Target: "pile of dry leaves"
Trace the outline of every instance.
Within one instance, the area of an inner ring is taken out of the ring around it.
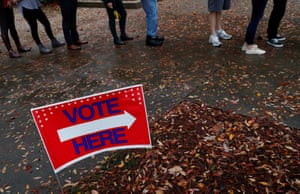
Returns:
[[[227,112],[214,108],[209,107],[200,102],[192,102],[184,101],[177,106],[151,127],[153,146],[152,150],[135,150],[119,151],[106,158],[102,162],[93,172],[83,178],[77,183],[71,186],[65,185],[65,193],[90,193],[94,194],[101,193],[154,193],[158,194],[183,193],[284,193],[294,194],[300,193],[300,129],[295,129],[271,122],[267,119],[252,118]]]

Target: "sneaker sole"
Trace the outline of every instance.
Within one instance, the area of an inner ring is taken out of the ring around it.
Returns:
[[[281,48],[285,45],[282,44],[279,44],[279,45],[271,43],[272,42],[267,41],[267,44],[273,47],[277,48]]]
[[[285,41],[287,39],[285,38],[275,38],[279,41]]]
[[[233,37],[227,38],[218,37],[221,39],[226,40],[231,40],[232,38]]]
[[[221,47],[222,45],[223,44],[215,45],[211,43],[208,44],[211,45],[214,47]]]
[[[264,51],[260,52],[256,52],[252,51],[252,52],[248,50],[245,52],[247,55],[262,55],[266,53],[267,52],[262,52]],[[248,51],[250,52],[247,52]]]
[[[208,42],[208,44],[213,46],[216,47],[221,47],[222,45],[222,43],[221,43],[217,45],[212,43],[213,42]]]

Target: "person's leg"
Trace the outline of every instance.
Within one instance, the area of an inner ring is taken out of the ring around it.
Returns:
[[[31,51],[31,47],[26,47],[22,46],[16,29],[14,16],[13,9],[8,9],[11,10],[9,16],[7,17],[11,18],[9,20],[9,27],[8,27],[10,31],[11,37],[12,37],[14,41],[18,51],[21,52],[26,52]]]
[[[9,8],[4,8],[6,9],[0,9],[0,19],[1,35],[2,39],[4,44],[8,51],[11,49],[12,49],[12,47],[10,43],[8,31],[9,30],[8,21],[8,16],[9,14],[7,9]]]
[[[22,11],[25,19],[28,23],[30,27],[32,36],[38,47],[41,54],[47,54],[52,52],[52,50],[48,48],[47,48],[42,44],[38,34],[38,26],[37,22],[38,16],[38,10],[27,9],[23,7]]]
[[[8,17],[9,21],[8,25],[11,36],[13,39],[17,48],[20,48],[21,46],[20,40],[18,34],[16,30],[14,16],[13,10],[11,9],[10,13],[9,11],[9,15]]]
[[[221,30],[222,30],[222,26],[221,22],[222,12],[220,11],[221,12],[216,12],[216,22],[215,26],[217,27],[215,27],[216,31]]]
[[[217,16],[217,12],[212,11],[210,12],[209,13],[209,19],[210,33],[211,35],[215,35],[216,34],[216,30]]]
[[[36,16],[38,21],[43,25],[47,35],[51,40],[55,38],[52,31],[50,22],[49,21],[47,17],[43,11],[40,8],[36,10]]]
[[[225,40],[229,40],[232,39],[232,35],[231,35],[226,32],[225,31],[222,27],[222,12],[220,11],[221,12],[216,12],[216,33],[218,37]]]
[[[219,47],[223,44],[219,41],[219,39],[216,29],[220,23],[221,22],[217,20],[220,20],[220,13],[222,9],[222,3],[221,1],[209,0],[208,1],[208,9],[209,13],[208,17],[208,21],[210,28],[210,32],[209,41],[208,39],[209,44],[212,44],[212,46]]]
[[[273,8],[269,19],[267,31],[267,35],[269,40],[277,37],[279,25],[280,25],[281,20],[283,17],[285,13],[286,8],[287,0],[273,0]]]
[[[116,45],[119,41],[120,42],[118,35],[116,31],[116,25],[115,20],[114,11],[113,9],[109,7],[105,4],[107,13],[108,14],[109,22],[108,20],[110,30],[114,40],[114,42]]]
[[[72,1],[70,0],[59,0],[60,10],[61,8],[62,20],[62,25],[64,36],[67,46],[69,50],[80,50],[81,48],[80,46],[76,45],[75,44],[72,39],[71,32],[72,13]]]
[[[116,2],[116,9],[120,16],[119,21],[120,30],[121,36],[126,34],[125,31],[126,25],[127,13],[124,6],[122,2],[122,0],[118,0],[114,1]]]
[[[158,11],[157,4],[157,0],[141,0],[143,9],[146,15],[146,17],[147,33],[146,31],[147,36],[154,37],[158,36],[157,35],[157,28],[158,24],[157,23]]]
[[[231,1],[229,0],[221,0],[219,1],[214,1],[215,5],[214,5],[216,10],[219,10],[217,11],[216,12],[216,18],[215,31],[218,37],[219,38],[227,40],[230,40],[232,37],[233,36],[229,34],[225,32],[225,31],[222,27],[222,11],[224,10],[228,10],[230,9],[230,5]]]
[[[6,47],[9,54],[9,57],[14,58],[18,58],[22,56],[17,52],[13,50],[10,42],[9,37],[8,30],[9,32],[9,23],[12,18],[11,17],[11,12],[10,8],[3,8],[5,9],[0,9],[0,18],[1,36],[3,41]]]
[[[62,20],[62,27],[64,35],[65,40],[68,46],[72,45],[72,42],[70,34],[71,13],[70,6],[70,0],[59,0],[60,10],[61,8]]]
[[[209,44],[211,44],[216,47],[220,47],[222,44],[219,39],[217,34],[217,30],[216,29],[220,22],[216,20],[220,19],[218,17],[220,16],[219,12],[214,11],[210,11],[209,13],[209,17],[210,33],[209,40]]]
[[[252,0],[252,15],[246,31],[245,41],[242,47],[242,51],[245,51],[246,54],[256,54],[260,55],[265,53],[266,51],[263,50],[259,48],[258,47],[255,43],[254,45],[254,41],[256,34],[257,28],[260,21],[264,14],[264,9],[265,11],[266,5],[268,0]]]
[[[78,1],[76,0],[70,0],[72,4],[71,5],[71,24],[70,28],[72,41],[73,43],[77,43],[79,40],[79,35],[77,29],[77,13]]]
[[[53,49],[54,48],[59,47],[65,45],[63,42],[59,42],[54,36],[52,31],[50,22],[45,14],[42,10],[42,9],[38,8],[40,9],[34,10],[35,12],[36,19],[43,25],[47,35],[51,41]]]
[[[210,27],[210,34],[212,35],[216,35],[217,30],[220,30],[221,28],[221,18],[222,12],[224,5],[224,1],[226,0],[217,0],[219,1],[212,0],[208,0],[208,3],[209,19],[208,19]]]
[[[258,25],[260,21],[264,14],[265,8],[268,0],[252,0],[252,13],[250,21],[248,25],[245,38],[245,42],[249,45],[253,45]]]
[[[25,19],[28,23],[30,27],[31,31],[32,38],[33,38],[37,45],[40,45],[41,43],[41,41],[38,34],[38,27],[36,14],[34,10],[28,9],[27,9],[23,7],[23,10],[22,8],[23,15]]]
[[[144,11],[146,15],[146,45],[149,46],[160,46],[162,45],[164,41],[164,37],[162,36],[158,36],[157,33],[157,28],[158,24],[157,21],[158,13],[157,0],[141,0],[142,6]]]
[[[116,9],[119,14],[120,14],[119,23],[120,29],[121,35],[120,33],[120,38],[122,41],[133,40],[133,38],[128,36],[127,36],[126,32],[126,28],[127,14],[126,10],[122,1],[123,0],[116,0]]]

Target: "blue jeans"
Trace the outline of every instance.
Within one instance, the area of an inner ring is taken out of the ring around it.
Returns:
[[[158,27],[157,21],[158,11],[157,4],[157,0],[141,0],[142,6],[146,15],[147,35],[148,36],[150,36],[155,37],[157,33],[157,25]]]
[[[254,41],[258,25],[264,14],[264,13],[268,0],[252,0],[252,14],[250,22],[247,28],[247,30],[245,40],[246,43],[252,45],[250,44],[254,44]]]

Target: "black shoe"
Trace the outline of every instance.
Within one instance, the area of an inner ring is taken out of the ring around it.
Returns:
[[[56,39],[55,38],[51,40],[52,44],[52,48],[55,48],[60,47],[65,45],[65,43],[64,42],[60,42]]]
[[[118,39],[114,39],[114,44],[117,45],[125,45],[125,44],[122,40]]]
[[[120,39],[123,41],[133,40],[135,38],[131,37],[127,36],[128,35],[124,35],[122,36],[121,34]]]
[[[147,39],[155,39],[160,41],[164,41],[165,40],[164,36],[156,36],[154,37],[147,35]]]
[[[52,50],[48,48],[47,49],[44,45],[40,44],[38,45],[40,53],[43,54],[48,54],[52,52]]]
[[[279,39],[274,38],[272,39],[267,40],[267,44],[268,44],[274,47],[279,48],[283,47],[283,43],[282,45],[281,41],[277,40]]]
[[[161,39],[163,38],[157,36],[155,37],[147,36],[146,41],[146,45],[149,46],[162,46],[162,45],[164,41],[164,39]]]

